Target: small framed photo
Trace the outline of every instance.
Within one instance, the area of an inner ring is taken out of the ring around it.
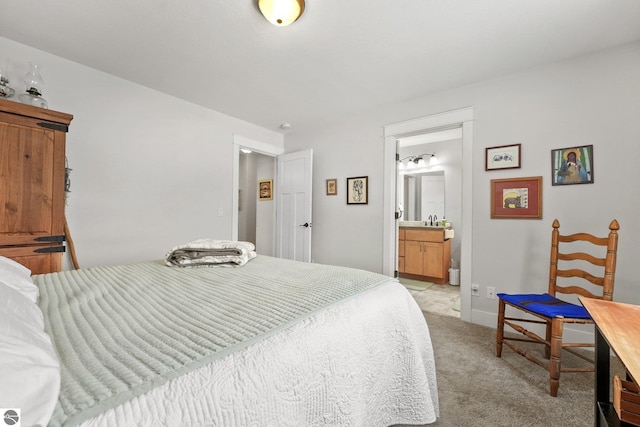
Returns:
[[[368,176],[361,177],[357,177],[347,178],[347,204],[368,204]]]
[[[259,180],[258,183],[258,198],[261,202],[262,201],[272,200],[272,180]]]
[[[506,219],[510,218],[521,219],[542,219],[542,176],[534,177],[512,178],[506,179],[497,179],[491,180],[491,219]]]
[[[326,182],[326,195],[337,195],[337,180],[338,179],[335,178],[331,179],[327,179]]]
[[[512,169],[521,167],[521,144],[513,144],[515,145],[510,145],[491,147],[485,148],[485,170]]]
[[[551,150],[552,178],[552,185],[590,184],[594,182],[594,168],[593,145],[564,148]]]

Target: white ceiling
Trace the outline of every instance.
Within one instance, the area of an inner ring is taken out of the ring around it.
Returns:
[[[0,0],[0,35],[13,40],[141,84],[276,131],[283,122],[291,123],[292,129],[283,133],[299,132],[326,125],[353,114],[449,88],[480,81],[539,65],[580,55],[640,39],[640,0],[307,0],[305,14],[289,27],[274,27],[260,15],[254,0]]]

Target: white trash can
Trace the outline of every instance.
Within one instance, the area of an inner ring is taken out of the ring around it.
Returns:
[[[459,286],[460,284],[460,279],[459,275],[460,271],[459,269],[450,268],[449,271],[449,284],[453,286]]]

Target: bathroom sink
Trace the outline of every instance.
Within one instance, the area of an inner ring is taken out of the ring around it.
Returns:
[[[425,221],[400,221],[399,224],[399,226],[404,227],[424,227],[425,225]]]
[[[399,226],[402,227],[418,227],[432,229],[443,229],[444,227],[439,224],[429,225],[428,226],[426,221],[399,221]]]

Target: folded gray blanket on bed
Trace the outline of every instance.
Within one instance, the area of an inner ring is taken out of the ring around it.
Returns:
[[[250,242],[207,239],[199,239],[192,242],[174,247],[167,254],[165,258],[167,265],[181,267],[202,267],[219,266],[232,267],[243,266],[250,260],[256,257],[255,245]]]
[[[201,268],[169,268],[161,261],[127,265],[99,267],[32,276],[40,291],[39,305],[44,315],[45,325],[60,359],[62,380],[59,401],[49,426],[75,425],[172,379],[274,334],[332,305],[394,279],[375,273],[342,267],[311,264],[260,256],[242,268],[221,269]]]

